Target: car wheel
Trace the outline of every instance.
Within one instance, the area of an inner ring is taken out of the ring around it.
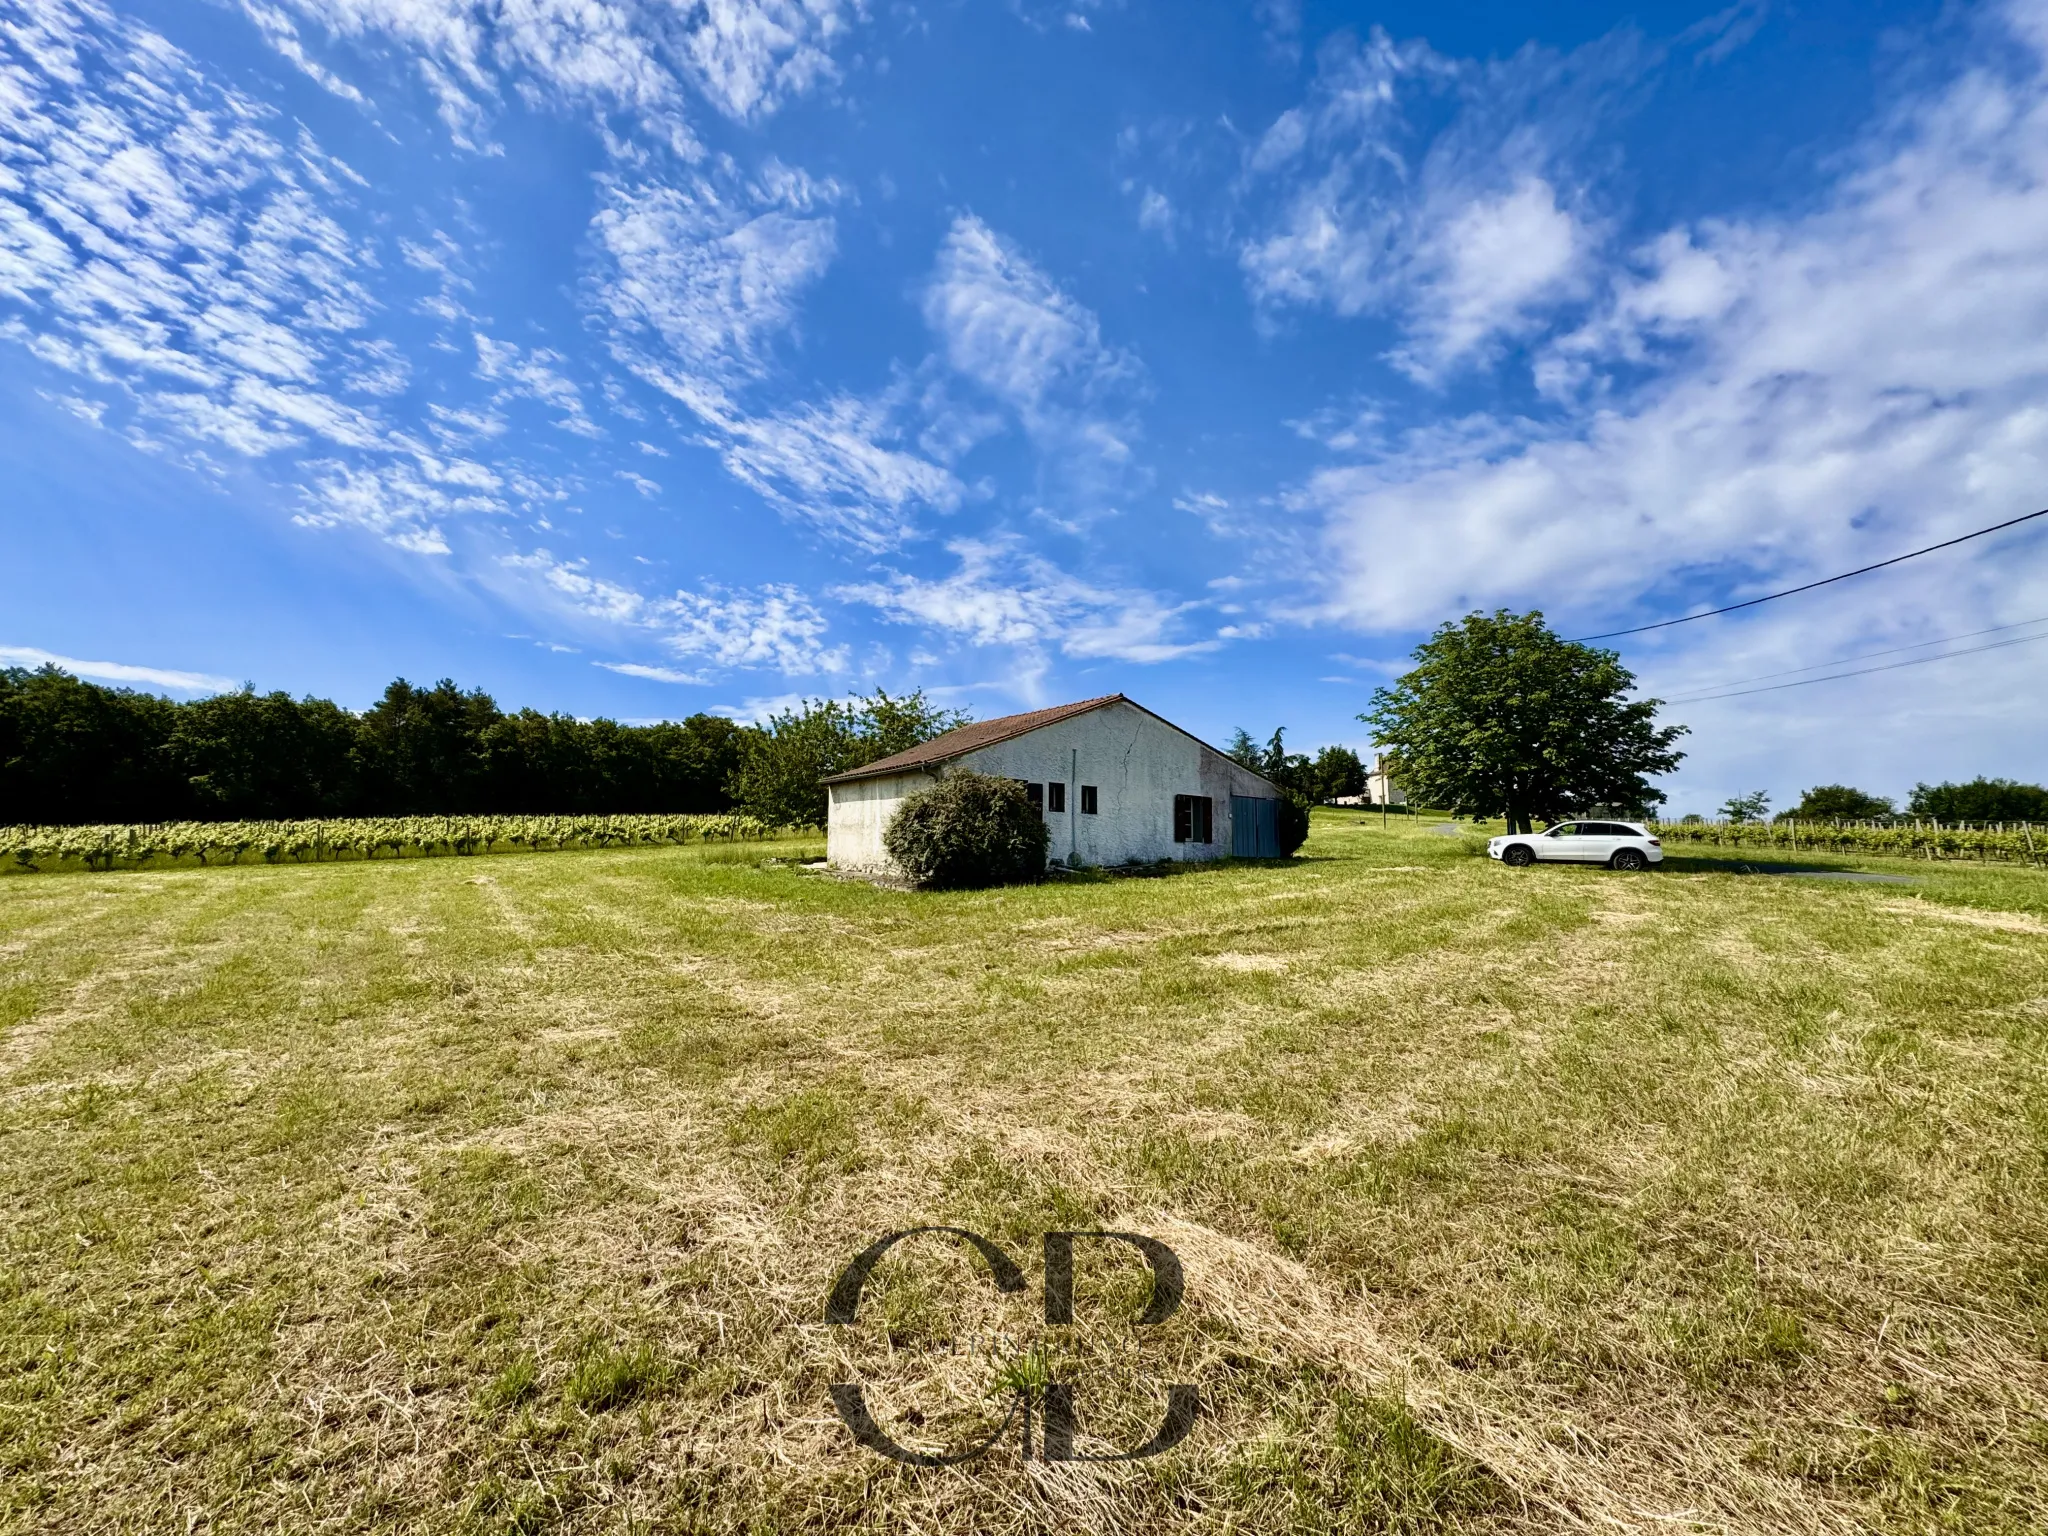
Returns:
[[[1611,863],[1613,868],[1624,871],[1639,871],[1647,868],[1647,859],[1639,849],[1623,848],[1613,856]]]
[[[1515,844],[1502,851],[1501,860],[1504,864],[1517,868],[1526,867],[1534,862],[1534,852],[1527,845]]]

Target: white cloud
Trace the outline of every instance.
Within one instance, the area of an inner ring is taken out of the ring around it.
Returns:
[[[735,121],[759,120],[782,103],[836,77],[831,51],[863,15],[859,0],[716,0],[676,7],[591,0],[244,0],[242,7],[273,47],[328,88],[360,103],[364,93],[312,56],[300,27],[307,22],[329,40],[381,37],[405,46],[457,142],[476,145],[485,139],[490,114],[508,88],[562,105],[631,112],[658,141],[688,158],[703,153],[685,118],[685,84]]]
[[[1129,376],[1136,367],[1131,358],[1104,346],[1096,316],[1065,293],[1018,249],[976,217],[957,218],[940,250],[935,273],[925,295],[926,320],[941,338],[949,364],[1031,418],[1044,411],[1054,393],[1071,390],[1088,396]]]
[[[702,178],[689,188],[613,185],[592,227],[607,262],[594,281],[594,296],[615,323],[612,348],[623,364],[695,414],[730,473],[781,511],[858,547],[876,551],[902,542],[921,506],[945,510],[957,505],[963,491],[952,473],[903,445],[902,390],[869,400],[842,393],[821,404],[800,402],[763,410],[747,405],[744,393],[770,372],[773,342],[794,325],[799,296],[829,265],[835,246],[835,221],[821,210],[842,195],[839,188],[773,162],[753,184],[723,193]]]
[[[957,217],[942,247],[923,301],[926,321],[939,336],[947,364],[1013,410],[1045,458],[1052,478],[1074,511],[1086,513],[1116,496],[1135,468],[1133,442],[1138,428],[1123,404],[1140,383],[1141,369],[1131,353],[1105,344],[1097,316],[1066,293],[1023,252],[975,216]]]
[[[232,691],[238,686],[232,680],[208,674],[111,662],[78,659],[35,648],[0,646],[0,663],[35,668],[53,666],[80,677],[94,678],[117,683],[142,683],[181,692],[215,693]]]
[[[1055,650],[1074,658],[1106,658],[1149,664],[1216,649],[1220,641],[1178,639],[1188,604],[1176,604],[1145,590],[1101,587],[1063,572],[1010,537],[953,540],[946,546],[958,561],[954,573],[933,580],[891,571],[879,582],[851,584],[834,589],[835,598],[874,606],[893,622],[915,624],[973,646],[1009,646],[1038,657]]]
[[[731,118],[747,120],[773,110],[784,99],[804,93],[818,83],[837,77],[829,51],[862,14],[858,0],[719,0],[696,9],[684,49],[692,77],[700,90]]]
[[[921,506],[946,511],[958,505],[964,490],[951,472],[890,442],[898,436],[890,401],[867,401],[844,395],[820,405],[802,404],[756,418],[726,413],[707,401],[700,413],[724,434],[717,444],[729,471],[772,503],[857,547],[876,551],[899,544],[912,533],[914,511]]]
[[[374,418],[323,393],[322,379],[351,362],[348,337],[374,306],[361,281],[364,259],[342,228],[300,184],[308,158],[264,131],[267,108],[210,85],[158,37],[95,6],[49,0],[0,35],[0,95],[7,103],[8,132],[0,140],[0,291],[37,317],[34,336],[16,332],[50,362],[124,390],[192,436],[258,456],[312,437],[354,448],[376,440]]]
[[[1174,235],[1175,217],[1171,201],[1155,188],[1148,187],[1140,200],[1138,222],[1140,228],[1159,234],[1171,244]]]
[[[590,572],[585,559],[560,560],[547,549],[501,557],[504,569],[538,582],[561,604],[581,618],[645,634],[671,656],[712,669],[774,669],[788,676],[833,675],[847,670],[848,648],[826,644],[830,623],[802,590],[784,582],[739,589],[711,582],[698,591],[680,590],[666,597],[650,597]],[[615,671],[672,682],[700,682],[710,675],[706,670],[683,671],[641,663],[599,663]]]
[[[420,555],[447,555],[451,550],[440,521],[458,513],[500,511],[503,504],[490,496],[453,495],[434,484],[430,475],[408,464],[361,466],[332,461],[308,466],[315,475],[305,494],[305,509],[293,519],[302,526],[316,528],[353,527],[367,531],[401,549]]]
[[[836,674],[847,670],[848,656],[845,646],[829,647],[823,643],[830,626],[818,608],[800,590],[788,584],[769,583],[752,589],[733,589],[711,584],[699,592],[681,591],[652,605],[652,620],[662,631],[662,644],[677,657],[700,659],[717,667],[772,667],[787,675]]]
[[[686,672],[671,668],[635,663],[600,662],[593,664],[620,674],[673,684],[699,686],[709,681],[708,675],[700,672]]]
[[[1323,522],[1324,613],[1366,630],[1409,629],[1473,606],[1542,604],[1573,633],[1628,627],[1631,615],[1729,601],[1833,573],[2035,509],[2048,474],[2048,66],[2034,37],[2048,9],[2029,2],[1987,26],[1980,55],[1999,63],[1966,69],[1874,125],[1832,190],[1801,214],[1685,225],[1647,241],[1605,273],[1591,318],[1537,348],[1537,375],[1561,414],[1548,424],[1494,415],[1359,444],[1368,459],[1314,473],[1288,499]],[[1699,730],[1682,783],[1729,791],[1769,756],[1826,779],[1856,764],[1900,793],[1907,760],[1955,765],[1990,738],[2048,748],[2048,731],[2012,714],[2039,662],[2019,649],[1902,674],[1685,709]],[[2019,551],[2040,549],[2040,536],[2015,533],[1753,613],[1620,642],[1663,694],[1846,652],[2048,614],[2048,569]]]
[[[560,353],[541,347],[523,353],[515,344],[493,340],[479,332],[473,335],[479,358],[476,377],[502,385],[497,399],[527,398],[564,413],[554,424],[580,436],[595,438],[605,435],[587,414],[579,388],[556,368],[566,361]]]
[[[122,429],[143,447],[173,446],[203,469],[211,446],[252,459],[283,459],[286,474],[303,480],[302,525],[360,527],[411,553],[449,553],[442,524],[452,516],[501,511],[498,474],[466,460],[441,458],[344,394],[387,400],[409,387],[411,364],[392,342],[360,335],[375,305],[365,285],[375,261],[317,196],[347,196],[356,183],[301,130],[289,146],[271,132],[276,116],[263,105],[210,81],[163,38],[84,0],[48,0],[0,35],[0,95],[8,104],[8,134],[0,139],[0,295],[23,307],[0,331],[48,362],[125,395],[133,411]],[[587,418],[526,360],[514,364],[507,388],[546,396],[587,426]],[[445,409],[432,422],[437,434],[489,434],[489,418]]]
[[[1598,228],[1560,184],[1569,132],[1551,117],[1518,116],[1515,107],[1534,93],[1560,93],[1559,76],[1601,74],[1608,45],[1598,45],[1569,69],[1536,52],[1484,69],[1448,61],[1420,43],[1395,45],[1376,27],[1365,43],[1342,37],[1326,48],[1308,102],[1279,115],[1248,155],[1246,190],[1259,206],[1259,231],[1240,248],[1240,260],[1254,298],[1272,310],[1291,305],[1326,306],[1342,316],[1389,313],[1406,333],[1390,360],[1421,382],[1438,382],[1458,367],[1490,360],[1503,341],[1531,334],[1557,302],[1581,296],[1598,242]],[[1452,125],[1422,145],[1407,102],[1448,92],[1461,104]]]
[[[798,297],[829,267],[836,245],[836,222],[816,208],[831,196],[811,183],[724,197],[703,178],[688,188],[654,184],[611,184],[591,225],[597,243],[609,260],[597,290],[600,303],[627,332],[658,337],[673,364],[702,379],[729,384],[757,377],[768,368],[768,345],[794,323]]]

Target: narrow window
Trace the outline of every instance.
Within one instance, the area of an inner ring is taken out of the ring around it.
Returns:
[[[1174,842],[1208,843],[1213,841],[1212,801],[1210,797],[1179,795],[1174,797]]]
[[[1098,813],[1098,786],[1084,785],[1080,789],[1080,814],[1093,815]]]
[[[1026,786],[1028,798],[1035,809],[1043,811],[1044,793],[1044,785],[1034,782],[1029,782]]]
[[[1192,841],[1205,844],[1213,842],[1213,825],[1212,821],[1213,803],[1210,797],[1193,797]]]
[[[1066,806],[1066,785],[1060,781],[1047,784],[1047,811],[1051,813],[1064,813]]]

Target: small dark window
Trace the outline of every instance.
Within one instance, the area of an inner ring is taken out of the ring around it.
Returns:
[[[1035,809],[1043,810],[1044,792],[1045,785],[1034,782],[1026,783],[1027,796]]]
[[[1174,799],[1174,840],[1178,842],[1209,843],[1213,841],[1212,802],[1209,797],[1178,795]]]
[[[1066,784],[1058,782],[1052,782],[1047,785],[1047,811],[1051,813],[1064,813],[1066,806]]]
[[[1093,815],[1098,813],[1098,786],[1084,785],[1080,787],[1080,813]]]

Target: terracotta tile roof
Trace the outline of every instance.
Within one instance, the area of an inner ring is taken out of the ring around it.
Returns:
[[[840,783],[933,767],[975,751],[1117,702],[1130,702],[1119,693],[962,726],[909,749],[824,780],[825,784]]]

